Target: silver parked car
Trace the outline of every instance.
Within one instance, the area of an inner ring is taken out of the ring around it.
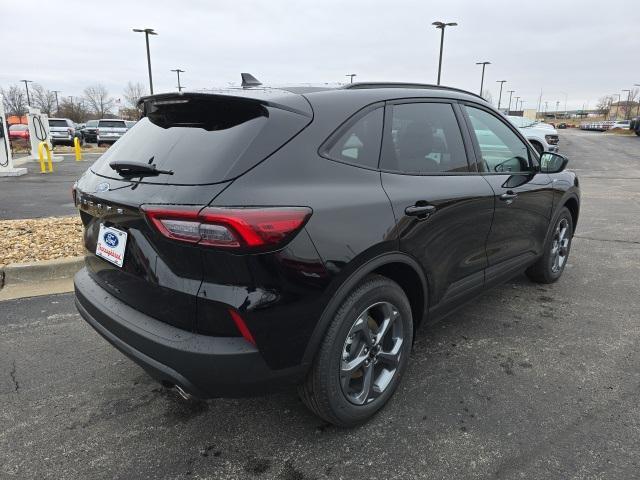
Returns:
[[[102,143],[115,143],[128,129],[124,120],[116,119],[101,119],[98,121],[96,137],[98,145]]]
[[[76,131],[75,124],[70,119],[62,118],[49,118],[48,120],[51,137],[51,141],[52,145],[64,144],[73,145],[73,140],[76,135]]]

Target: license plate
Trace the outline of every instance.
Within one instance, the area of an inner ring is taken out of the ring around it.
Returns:
[[[122,267],[123,263],[127,238],[127,233],[112,227],[107,227],[101,223],[96,248],[96,255],[114,264],[119,267]]]

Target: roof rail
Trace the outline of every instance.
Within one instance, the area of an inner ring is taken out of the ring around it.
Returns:
[[[439,85],[415,83],[395,82],[358,82],[356,83],[348,84],[342,87],[344,89],[357,89],[380,88],[404,88],[427,89],[438,89],[458,92],[468,94],[486,101],[483,97],[475,93],[453,87]]]

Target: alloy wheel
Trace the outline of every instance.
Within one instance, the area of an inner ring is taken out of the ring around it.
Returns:
[[[341,353],[340,376],[340,382],[343,393],[350,402],[357,405],[363,405],[369,403],[379,396],[388,388],[397,372],[403,351],[403,347],[405,334],[401,317],[398,308],[389,302],[379,302],[369,306],[357,317],[348,334]]]
[[[570,237],[569,236],[569,221],[564,217],[558,224],[555,231],[551,247],[551,269],[554,274],[556,274],[563,269],[568,257]]]

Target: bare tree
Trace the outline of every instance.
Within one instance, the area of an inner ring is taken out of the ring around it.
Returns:
[[[55,95],[53,92],[44,88],[39,84],[33,84],[32,89],[31,99],[33,106],[39,108],[41,112],[50,116],[52,115],[56,108]]]
[[[621,98],[621,103],[620,101],[621,109],[624,115],[624,118],[629,118],[637,107],[636,99],[640,93],[640,89],[634,87],[628,94],[627,98]]]
[[[139,82],[134,83],[129,81],[123,93],[123,96],[126,102],[126,107],[130,109],[136,109],[138,100],[142,97],[147,95],[147,91],[145,86]]]
[[[28,109],[27,108],[26,95],[23,89],[17,85],[12,85],[7,89],[0,89],[0,93],[2,96],[4,109],[7,115],[12,115],[21,116],[26,114]]]
[[[104,85],[100,84],[97,84],[84,89],[84,98],[86,101],[90,111],[102,118],[110,114],[114,104],[114,100],[109,97],[108,91]]]
[[[68,118],[77,123],[84,122],[90,115],[89,109],[86,100],[81,97],[66,97],[60,100],[60,108],[57,115],[64,118]]]
[[[614,99],[612,95],[607,95],[600,98],[596,106],[596,110],[603,115],[608,116]]]

